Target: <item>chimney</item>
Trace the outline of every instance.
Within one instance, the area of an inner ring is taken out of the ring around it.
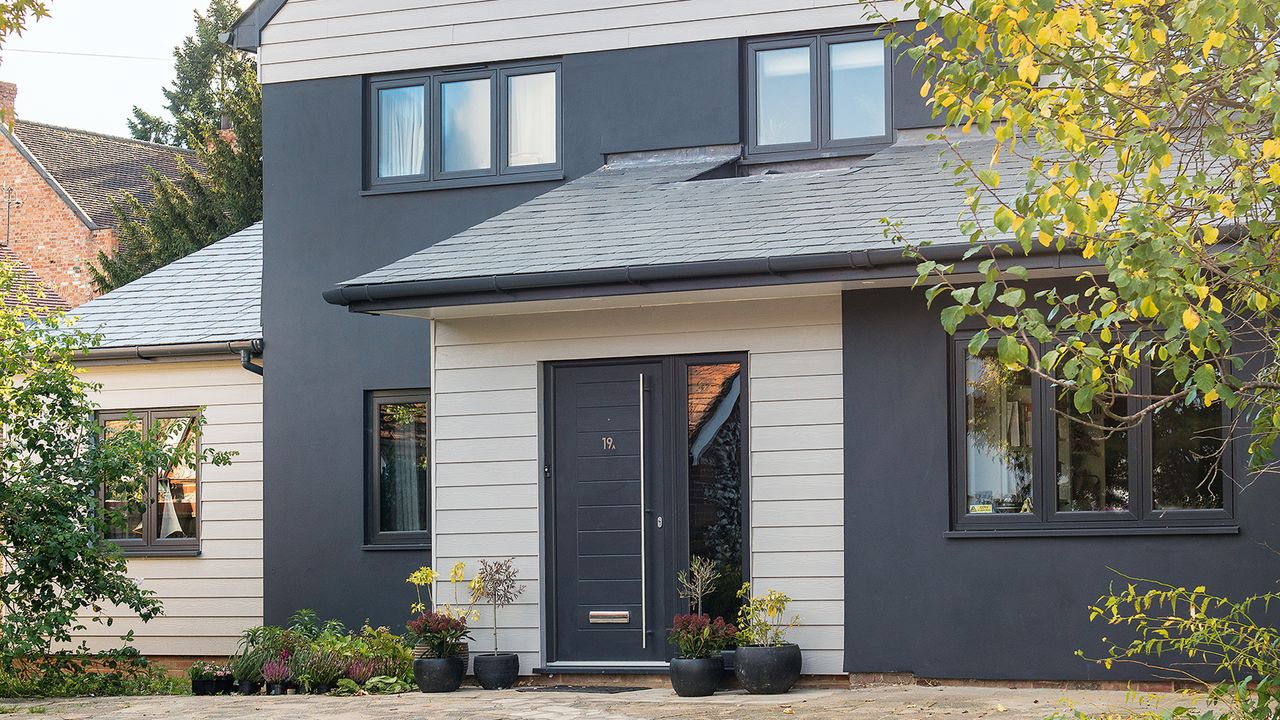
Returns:
[[[3,119],[6,124],[11,124],[16,117],[15,112],[16,97],[18,92],[18,86],[14,83],[0,81],[0,112],[3,112]]]

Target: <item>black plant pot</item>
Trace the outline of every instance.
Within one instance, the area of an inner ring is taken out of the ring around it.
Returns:
[[[703,697],[712,695],[717,689],[724,671],[723,661],[719,656],[706,658],[672,658],[669,669],[671,683],[676,695],[683,697]]]
[[[489,690],[508,688],[514,685],[518,678],[520,666],[518,654],[513,653],[478,654],[473,657],[473,670],[478,684],[483,688]]]
[[[334,689],[334,684],[318,684],[311,686],[311,693],[318,695],[326,695]]]
[[[216,681],[211,678],[203,678],[201,679],[193,679],[191,683],[192,687],[192,695],[203,696],[213,695],[216,690]]]
[[[261,689],[262,685],[258,681],[250,680],[240,680],[237,684],[237,690],[240,695],[256,695]]]
[[[801,675],[802,657],[799,646],[791,643],[779,646],[746,646],[737,648],[734,660],[734,672],[739,682],[749,694],[779,694],[788,692],[795,684]]]
[[[466,658],[457,656],[448,658],[431,658],[415,659],[414,664],[414,674],[415,680],[420,690],[425,693],[432,693],[453,692],[459,688],[466,671]]]
[[[266,688],[267,694],[273,696],[282,696],[287,694],[288,685],[285,683],[267,683]]]
[[[221,677],[215,678],[215,694],[224,694],[229,695],[233,693],[235,688],[235,682],[233,677],[229,675]]]

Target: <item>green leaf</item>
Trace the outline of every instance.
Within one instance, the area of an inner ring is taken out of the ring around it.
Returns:
[[[1025,301],[1026,295],[1025,291],[1021,288],[1014,287],[1007,290],[998,297],[999,301],[1008,306],[1014,308],[1020,307]]]
[[[1027,348],[1021,345],[1013,335],[1003,335],[999,340],[997,346],[997,354],[1000,361],[1005,364],[1011,366],[1025,366],[1028,358],[1028,352]]]
[[[1073,395],[1073,405],[1078,413],[1084,414],[1088,413],[1091,409],[1096,392],[1092,385],[1082,385],[1076,389]]]
[[[959,324],[965,318],[965,310],[964,306],[954,305],[944,309],[941,314],[941,321],[944,328],[948,334],[954,334]]]
[[[989,332],[986,328],[973,335],[968,344],[968,351],[972,356],[977,356],[986,345],[989,338]]]

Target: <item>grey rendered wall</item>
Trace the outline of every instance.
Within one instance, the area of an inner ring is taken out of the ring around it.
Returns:
[[[947,369],[947,339],[934,313],[925,308],[922,290],[894,289],[844,293],[845,415],[846,669],[850,671],[910,671],[922,677],[1016,679],[1122,679],[1135,676],[1117,667],[1111,672],[1073,656],[1077,648],[1097,656],[1100,636],[1121,637],[1115,628],[1088,622],[1088,607],[1115,577],[1107,568],[1237,596],[1274,590],[1280,557],[1260,543],[1280,546],[1280,529],[1275,508],[1280,507],[1280,478],[1270,477],[1236,493],[1240,535],[947,539],[949,521]]]

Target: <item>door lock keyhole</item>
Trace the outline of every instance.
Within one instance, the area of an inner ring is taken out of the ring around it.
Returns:
[[[660,529],[663,527],[663,520],[662,516],[657,516],[656,521],[656,527]]]

